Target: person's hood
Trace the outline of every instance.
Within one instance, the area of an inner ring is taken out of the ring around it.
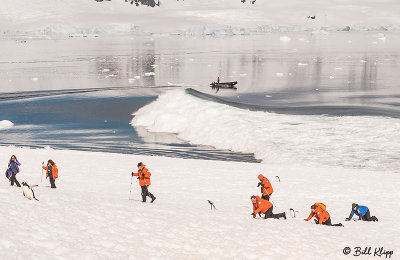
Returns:
[[[258,178],[260,181],[263,180],[264,177],[261,173],[260,175],[259,173]]]

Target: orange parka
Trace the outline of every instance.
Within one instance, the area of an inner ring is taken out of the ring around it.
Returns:
[[[272,207],[272,203],[267,200],[262,199],[258,196],[256,196],[256,203],[253,203],[253,213],[254,213],[253,217],[254,217],[260,212],[265,214],[267,210],[271,208]]]
[[[321,207],[317,206],[315,210],[311,212],[308,218],[304,220],[308,221],[313,217],[314,217],[318,220],[318,224],[321,224],[330,218],[330,216],[328,212],[324,210],[321,209]]]
[[[260,175],[259,173],[258,178],[261,182],[261,192],[263,196],[267,195],[271,195],[273,193],[273,189],[271,184],[269,180],[261,174]]]
[[[52,175],[54,180],[56,180],[58,177],[58,169],[56,165],[54,165],[56,164],[52,165]],[[46,179],[48,176],[48,166],[42,166],[43,169],[46,170]]]
[[[150,178],[151,174],[145,166],[144,163],[141,171],[140,169],[137,173],[133,173],[133,176],[138,176],[139,178],[139,185],[142,186],[147,186],[151,185]]]

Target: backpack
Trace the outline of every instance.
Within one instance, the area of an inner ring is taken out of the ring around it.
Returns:
[[[53,172],[52,171],[53,178],[54,180],[58,178],[58,169],[56,165],[53,166],[55,166]]]
[[[314,204],[315,206],[320,207],[322,211],[326,211],[326,205],[322,203],[318,202]]]

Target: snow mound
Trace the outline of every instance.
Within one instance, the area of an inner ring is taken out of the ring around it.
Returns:
[[[361,168],[386,169],[398,172],[400,168],[400,162],[397,158],[400,147],[400,142],[389,142],[385,140],[400,140],[400,120],[394,118],[358,116],[333,117],[314,115],[288,115],[276,114],[260,111],[249,111],[205,100],[186,94],[184,90],[173,90],[162,95],[155,101],[137,111],[131,123],[134,126],[144,126],[148,131],[157,132],[176,133],[179,138],[197,144],[210,145],[220,149],[254,153],[257,158],[272,164],[281,163],[340,166],[355,168]]]
[[[8,129],[12,127],[13,127],[14,124],[10,121],[6,120],[1,120],[0,123],[0,130]]]

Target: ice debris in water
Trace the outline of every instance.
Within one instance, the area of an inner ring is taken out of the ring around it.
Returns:
[[[278,39],[281,39],[279,40],[283,42],[287,42],[291,41],[291,38],[287,36],[282,36]]]

